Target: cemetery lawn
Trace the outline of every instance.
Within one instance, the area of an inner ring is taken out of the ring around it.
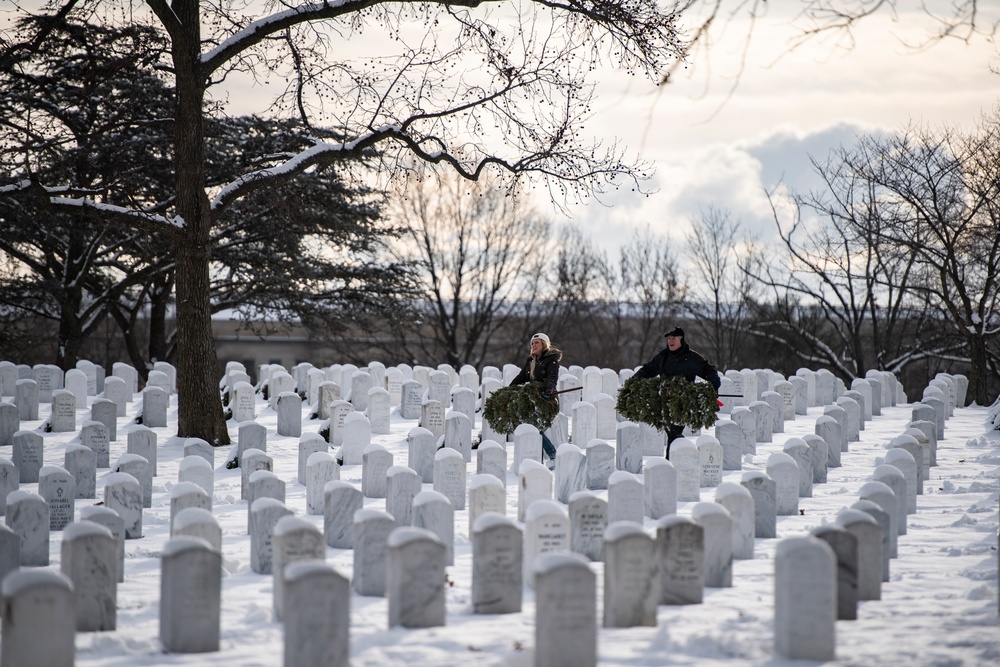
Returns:
[[[986,407],[956,408],[938,444],[937,462],[898,545],[899,557],[891,561],[890,580],[882,585],[882,600],[860,602],[857,620],[836,622],[836,656],[836,665],[1000,665],[1000,635],[997,594],[998,478],[1000,474],[1000,432],[989,430]],[[240,469],[226,469],[229,448],[216,450],[213,512],[223,532],[221,642],[219,652],[187,655],[163,653],[159,638],[160,556],[169,537],[170,491],[175,486],[184,443],[176,434],[176,395],[172,395],[166,428],[153,428],[158,437],[158,474],[153,481],[152,507],[143,510],[143,538],[126,541],[125,578],[118,586],[117,630],[76,634],[76,665],[99,667],[149,667],[165,665],[203,665],[219,667],[274,667],[282,663],[284,628],[272,618],[272,577],[252,572],[246,502],[240,499]],[[786,660],[773,652],[774,557],[777,543],[784,537],[804,535],[858,500],[858,490],[885,456],[888,440],[902,433],[910,420],[911,404],[883,408],[842,455],[842,467],[829,469],[827,483],[814,486],[813,497],[799,499],[800,515],[777,517],[778,539],[756,539],[754,559],[734,561],[732,588],[706,588],[703,604],[676,607],[658,606],[656,627],[596,629],[600,665],[624,667],[675,665],[788,667],[814,663]],[[353,667],[533,665],[535,606],[532,588],[526,586],[521,614],[473,615],[471,597],[472,554],[467,507],[455,512],[454,565],[447,568],[446,626],[427,629],[388,628],[387,599],[351,594],[350,653]],[[276,436],[277,413],[257,396],[256,420],[267,428],[267,454],[273,458],[275,474],[286,483],[287,506],[323,531],[323,515],[307,515],[305,487],[297,482],[299,437]],[[780,451],[788,437],[812,434],[823,407],[812,407],[773,436],[773,443],[757,443],[757,455],[743,457],[743,470],[763,470],[769,454]],[[393,412],[389,434],[372,435],[372,442],[386,446],[396,465],[406,465],[408,432],[418,424]],[[111,466],[125,453],[127,435],[142,398],[136,393],[111,445]],[[76,433],[44,433],[46,464],[62,465],[65,449]],[[344,576],[352,576],[352,550],[326,548],[326,560]],[[507,476],[507,517],[517,518],[517,477]],[[76,511],[100,501],[110,469],[97,469],[97,500],[76,500]],[[61,532],[52,532],[49,568],[59,570]],[[361,465],[346,465],[339,477],[361,488]],[[319,431],[321,421],[308,419],[311,407],[303,404],[302,434]],[[38,430],[50,415],[50,405],[42,404],[38,422],[21,422],[21,430]],[[593,563],[597,577],[598,625],[602,616],[603,564]],[[385,510],[385,499],[366,498],[363,506]],[[724,471],[723,481],[740,482],[742,471]],[[701,488],[701,501],[713,501],[716,489]],[[689,516],[694,502],[679,502],[678,513]],[[91,417],[89,408],[77,411],[76,425]],[[656,521],[645,518],[645,531],[655,534]],[[237,442],[237,423],[229,421],[232,441]],[[468,478],[477,472],[474,451]],[[23,484],[21,488],[37,492],[37,484]],[[478,434],[481,424],[477,414],[473,433]]]

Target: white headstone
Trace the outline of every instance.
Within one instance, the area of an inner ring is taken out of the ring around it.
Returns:
[[[160,640],[164,650],[170,653],[191,653],[214,652],[219,650],[221,607],[222,555],[202,539],[188,536],[170,538],[162,550],[160,598]]]
[[[604,535],[604,565],[603,626],[607,628],[616,627],[657,626],[657,609],[661,584],[656,542],[653,537],[645,533],[641,524],[627,521],[621,521],[610,524]]]
[[[775,560],[775,610],[774,629],[776,654],[792,660],[830,661],[835,659],[836,595],[836,558],[831,548],[824,542],[812,537],[790,537],[778,542]]]
[[[499,514],[485,513],[480,515],[472,525],[472,601],[474,614],[520,613],[522,607],[523,575],[522,569],[523,545],[523,533],[517,523]]]

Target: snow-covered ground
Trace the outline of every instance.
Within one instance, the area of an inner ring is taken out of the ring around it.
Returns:
[[[1000,634],[997,595],[998,478],[1000,474],[1000,432],[989,429],[987,407],[957,408],[949,420],[916,514],[909,517],[908,532],[899,538],[899,557],[891,561],[891,580],[882,586],[882,600],[860,602],[857,620],[836,622],[837,665],[1000,665]],[[159,474],[154,480],[152,507],[143,512],[144,538],[126,541],[125,581],[119,585],[117,631],[76,634],[76,665],[137,667],[188,664],[228,667],[275,666],[282,662],[283,628],[272,616],[272,577],[251,571],[246,501],[240,501],[240,471],[226,469],[227,450],[216,451],[214,513],[223,530],[223,583],[220,651],[206,654],[164,654],[159,641],[160,555],[169,536],[169,492],[176,482],[184,442],[176,436],[176,400],[173,396],[167,428],[159,428]],[[627,667],[669,665],[790,667],[807,663],[777,657],[773,649],[774,554],[779,541],[832,521],[839,510],[854,503],[891,439],[904,431],[911,417],[911,404],[883,408],[842,456],[843,467],[829,469],[829,482],[814,487],[814,497],[800,499],[801,515],[778,517],[778,539],[757,539],[755,559],[735,561],[732,588],[706,588],[703,604],[678,607],[659,606],[657,627],[597,630],[600,665]],[[533,665],[535,607],[532,589],[526,587],[522,613],[503,615],[474,615],[471,604],[471,551],[467,509],[455,513],[455,565],[448,568],[446,626],[429,629],[388,629],[387,599],[351,595],[351,658],[353,666]],[[258,396],[257,421],[268,428],[267,452],[274,460],[274,471],[287,485],[287,506],[322,529],[322,517],[305,514],[305,487],[297,482],[297,437],[276,436],[276,413]],[[780,451],[786,438],[812,433],[822,407],[812,407],[744,461],[743,470],[763,470],[769,453]],[[393,413],[390,434],[372,437],[394,454],[394,464],[406,464],[406,435],[417,423]],[[62,465],[64,447],[76,435],[45,433],[45,464]],[[111,465],[126,449],[126,434],[141,403],[137,397],[119,423],[117,440],[111,443]],[[327,548],[326,560],[347,577],[352,571],[352,551]],[[507,515],[517,518],[516,477],[507,479]],[[52,533],[50,569],[59,569],[61,533]],[[107,468],[98,470],[98,500],[78,500],[76,510],[102,499]],[[345,466],[340,478],[360,485],[361,466]],[[50,410],[43,403],[38,422],[21,423],[21,429],[40,429]],[[320,430],[320,421],[307,419],[310,410],[305,406],[303,432]],[[601,602],[603,565],[596,562],[598,606]],[[385,499],[365,499],[365,506],[384,510]],[[742,471],[726,471],[724,481],[739,482]],[[702,488],[701,500],[712,501],[715,489]],[[679,514],[689,514],[694,503],[679,503]],[[90,416],[87,408],[77,413],[77,426]],[[657,523],[647,517],[645,527],[652,534]],[[236,442],[236,424],[231,422],[231,434]]]

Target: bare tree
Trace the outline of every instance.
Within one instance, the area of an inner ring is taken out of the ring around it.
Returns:
[[[607,336],[604,310],[602,303],[606,297],[611,270],[606,253],[600,249],[573,224],[561,228],[556,244],[557,248],[549,277],[552,298],[548,301],[551,325],[548,333],[553,341],[558,341],[564,353],[564,363],[583,366],[603,364],[610,342],[615,343],[619,338]]]
[[[429,174],[424,178],[410,178],[392,200],[390,216],[403,231],[403,237],[392,248],[397,261],[413,268],[417,285],[414,321],[399,322],[396,340],[409,359],[426,363],[439,359],[457,367],[467,363],[481,368],[487,353],[496,354],[510,344],[510,332],[523,318],[525,305],[534,302],[541,289],[538,278],[549,247],[549,223],[523,198],[508,195],[489,179],[473,184],[447,173],[439,178]]]
[[[816,167],[827,183],[827,192],[793,196],[794,218],[789,225],[780,220],[771,194],[772,208],[784,252],[762,265],[758,278],[773,294],[773,302],[763,309],[767,316],[754,322],[755,335],[779,342],[805,363],[828,366],[845,381],[864,376],[867,368],[884,368],[898,372],[911,362],[927,357],[928,351],[901,345],[903,329],[920,327],[919,315],[907,284],[912,275],[912,259],[873,237],[873,226],[878,224],[879,202],[870,198],[863,185],[825,167]]]
[[[258,12],[259,4],[218,3],[207,0],[147,0],[153,17],[168,39],[162,70],[173,86],[176,102],[172,115],[174,184],[170,199],[110,206],[99,193],[64,183],[45,182],[26,172],[2,183],[6,193],[32,193],[52,207],[167,235],[176,273],[179,435],[200,437],[219,445],[230,439],[215,385],[217,359],[212,333],[210,300],[213,227],[227,209],[249,194],[278,186],[320,166],[335,166],[346,176],[392,178],[407,158],[447,165],[467,179],[476,180],[488,173],[537,176],[558,197],[586,196],[621,176],[639,182],[648,175],[645,167],[625,161],[620,147],[594,145],[577,132],[592,101],[592,78],[598,64],[609,63],[656,80],[682,52],[675,11],[650,0],[588,0],[584,2],[536,2],[509,12],[506,4],[486,5],[477,0],[445,0],[417,5],[365,1],[275,4],[273,12]],[[211,186],[206,171],[206,117],[212,100],[226,99],[226,85],[242,74],[288,82],[268,111],[277,115],[297,114],[306,130],[307,148],[292,142],[285,148],[247,157],[252,167],[226,183]],[[47,4],[43,13],[82,12],[95,21],[142,21],[131,3],[89,0]],[[48,24],[42,21],[31,34],[3,40],[2,66],[19,68],[21,55],[44,48]],[[343,56],[345,44],[353,39],[372,40],[373,35],[386,35],[384,54],[355,61]],[[363,172],[354,162],[367,156],[373,171]]]
[[[705,348],[711,351],[713,361],[721,368],[737,368],[745,364],[743,357],[748,338],[748,321],[751,315],[757,281],[752,277],[759,274],[759,257],[754,239],[741,236],[741,222],[733,219],[730,211],[709,206],[692,221],[692,227],[687,239],[688,254],[693,266],[690,297],[685,301],[689,314],[702,324]]]
[[[623,327],[626,335],[619,339],[625,343],[621,352],[627,356],[616,367],[630,367],[646,361],[663,347],[663,333],[678,316],[682,305],[689,296],[689,286],[681,279],[677,258],[668,239],[653,234],[648,227],[642,232],[636,232],[619,250],[617,280],[611,281],[609,301],[613,306],[615,319],[624,318],[627,325]]]
[[[613,261],[576,227],[566,227],[561,235],[553,279],[555,286],[553,329],[562,343],[566,357],[583,366],[593,365],[616,368],[632,367],[642,362],[661,348],[664,328],[678,316],[687,288],[680,280],[677,261],[666,238],[654,236],[649,230],[636,233],[620,247],[617,262]]]
[[[936,354],[948,357],[956,349],[959,359],[969,364],[969,396],[981,405],[990,404],[988,344],[1000,334],[1000,112],[996,111],[982,120],[976,130],[965,133],[946,126],[938,131],[915,125],[887,137],[865,137],[858,151],[842,157],[846,168],[869,188],[880,203],[879,239],[914,257],[914,275],[910,288],[934,314],[932,325],[921,329],[921,343]]]
[[[895,17],[902,13],[911,11],[922,15],[926,24],[926,38],[916,43],[905,45],[913,49],[924,48],[944,39],[953,38],[967,42],[975,36],[994,37],[998,27],[997,19],[988,11],[983,11],[988,5],[980,0],[957,0],[947,3],[930,3],[918,0],[806,0],[802,5],[797,23],[800,29],[800,38],[792,45],[794,47],[813,37],[832,33],[838,37],[841,45],[851,46],[854,42],[853,30],[862,22],[878,14]]]
[[[760,279],[775,295],[769,319],[755,323],[755,334],[780,341],[806,361],[829,366],[845,379],[862,376],[869,367],[887,369],[899,373],[919,360],[933,365],[957,362],[968,365],[971,397],[982,404],[988,402],[989,344],[1000,332],[1000,206],[1000,118],[995,113],[969,135],[947,128],[936,131],[913,125],[896,134],[860,137],[856,146],[838,150],[825,164],[813,163],[825,186],[824,190],[794,196],[795,219],[785,226],[774,213],[785,255],[767,263]]]

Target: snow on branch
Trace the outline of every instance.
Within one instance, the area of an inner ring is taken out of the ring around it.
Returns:
[[[124,207],[100,202],[84,197],[69,198],[65,197],[50,197],[49,202],[52,206],[66,210],[74,209],[98,218],[115,220],[146,228],[154,227],[161,231],[170,230],[179,230],[185,227],[184,220],[178,217],[168,218],[164,216],[138,211]]]

